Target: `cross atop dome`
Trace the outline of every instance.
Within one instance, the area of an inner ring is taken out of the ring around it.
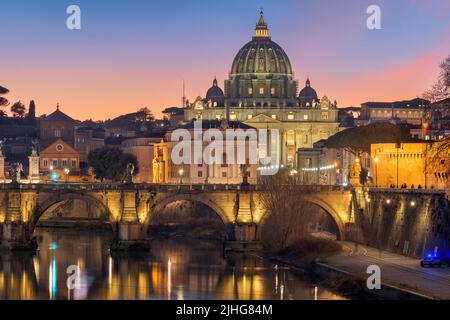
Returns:
[[[260,17],[258,22],[256,25],[254,34],[254,38],[265,38],[269,39],[270,37],[268,26],[264,19],[264,13],[262,8],[261,7],[260,13]]]

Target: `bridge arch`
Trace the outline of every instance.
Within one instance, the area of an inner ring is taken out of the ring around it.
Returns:
[[[176,201],[189,201],[202,203],[212,209],[218,216],[225,225],[227,225],[231,222],[227,216],[225,210],[218,205],[212,200],[208,197],[204,195],[200,194],[182,193],[175,194],[171,194],[163,197],[157,200],[155,205],[153,209],[153,213],[159,212],[167,206],[167,205]],[[146,224],[150,224],[152,216],[153,215],[149,215],[146,220]]]
[[[336,224],[338,233],[337,238],[339,240],[345,240],[345,225],[341,217],[337,211],[330,205],[324,200],[310,194],[306,194],[298,198],[300,202],[310,203],[315,205],[321,208],[327,214],[331,217]],[[259,224],[263,225],[266,220],[270,214],[264,213]]]
[[[30,221],[30,234],[33,234],[35,228],[39,220],[45,212],[46,212],[52,207],[60,203],[63,203],[72,200],[80,200],[85,202],[94,204],[100,207],[108,221],[112,222],[114,221],[114,217],[108,207],[99,199],[89,194],[82,192],[77,192],[69,191],[67,192],[51,194],[48,198],[42,195],[39,196],[38,202]]]

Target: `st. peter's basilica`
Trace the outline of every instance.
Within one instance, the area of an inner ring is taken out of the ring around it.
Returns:
[[[281,46],[274,42],[271,38],[268,26],[261,10],[259,20],[256,25],[252,39],[240,49],[234,58],[229,76],[224,85],[225,91],[221,89],[216,79],[213,80],[212,87],[208,89],[205,98],[199,97],[192,103],[186,103],[184,111],[184,117],[187,122],[193,119],[238,121],[258,129],[279,129],[281,138],[280,145],[280,163],[286,165],[294,165],[296,160],[296,151],[300,148],[311,148],[315,142],[335,134],[338,130],[338,113],[336,102],[332,102],[324,95],[321,99],[307,78],[305,86],[298,94],[298,84],[293,75],[293,69],[288,56]]]

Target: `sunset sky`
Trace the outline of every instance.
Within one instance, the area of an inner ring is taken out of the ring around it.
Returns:
[[[198,96],[204,96],[216,75],[222,88],[236,53],[250,39],[259,16],[259,8],[263,7],[273,40],[283,47],[290,58],[301,89],[308,75],[319,96],[327,95],[331,100],[336,99],[339,106],[356,106],[368,100],[385,101],[415,98],[428,88],[437,76],[439,63],[450,53],[450,0],[444,0],[346,0],[342,1],[308,0],[232,0],[222,1],[200,0],[82,0],[0,0],[0,29],[1,39],[0,66],[0,84],[11,91],[6,97],[12,102],[20,100],[27,105],[31,99],[35,100],[38,114],[51,113],[58,102],[64,112],[77,119],[104,120],[148,106],[158,117],[166,106],[180,106],[183,78],[186,83],[186,97],[192,101]],[[366,9],[371,3],[381,6],[382,30],[368,30],[366,26]],[[68,30],[66,26],[66,8],[72,4],[80,5],[82,17],[82,30]]]

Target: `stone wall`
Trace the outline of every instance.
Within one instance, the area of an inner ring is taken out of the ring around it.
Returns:
[[[374,247],[409,256],[418,258],[429,252],[434,252],[436,246],[439,252],[447,252],[450,247],[450,204],[444,193],[411,190],[397,191],[391,190],[387,191],[369,191],[370,203],[365,213],[370,225],[369,234],[365,234],[365,240],[367,244]]]

